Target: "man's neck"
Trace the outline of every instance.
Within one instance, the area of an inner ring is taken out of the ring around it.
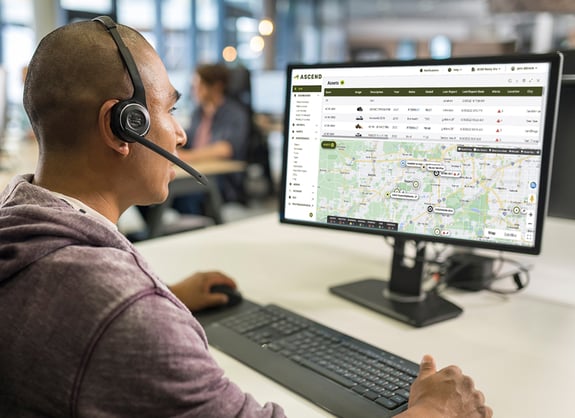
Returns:
[[[57,192],[49,190],[53,195],[66,202],[75,209],[96,219],[113,229],[117,230],[117,225],[109,220],[109,219],[80,200],[64,194]]]
[[[110,193],[103,193],[97,182],[93,180],[73,174],[74,170],[59,170],[55,172],[51,170],[47,170],[45,166],[39,165],[34,176],[33,184],[37,185],[46,189],[78,200],[103,216],[113,223],[117,223],[121,212]]]

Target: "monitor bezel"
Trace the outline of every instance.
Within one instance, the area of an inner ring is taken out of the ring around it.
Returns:
[[[308,226],[327,229],[402,238],[416,241],[441,243],[449,245],[536,255],[540,253],[545,220],[547,213],[556,124],[562,69],[562,54],[558,51],[544,54],[518,54],[491,56],[457,57],[439,60],[435,59],[395,60],[364,62],[326,63],[291,63],[286,66],[286,78],[284,124],[284,136],[281,179],[279,194],[279,217],[280,223]],[[288,148],[290,144],[289,133],[292,71],[303,69],[315,70],[323,68],[383,67],[416,66],[443,66],[447,65],[525,63],[529,62],[539,63],[546,62],[550,64],[549,78],[547,84],[549,89],[543,135],[540,180],[540,191],[538,197],[538,208],[536,218],[535,238],[532,246],[524,246],[485,241],[476,241],[472,240],[410,233],[405,232],[354,227],[288,218],[285,216],[287,181],[287,170]]]

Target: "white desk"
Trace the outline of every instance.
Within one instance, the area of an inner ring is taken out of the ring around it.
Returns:
[[[538,257],[507,254],[511,257],[534,264],[530,286],[521,293],[504,298],[488,293],[447,293],[447,297],[464,308],[463,316],[418,330],[329,294],[328,286],[367,276],[388,277],[391,250],[381,237],[278,224],[277,215],[265,216],[141,243],[137,246],[154,268],[169,284],[196,270],[219,269],[233,276],[246,297],[258,303],[276,303],[339,330],[417,362],[425,352],[434,355],[440,367],[454,362],[472,376],[499,418],[530,418],[574,416],[572,400],[575,377],[575,255],[572,239],[575,235],[575,222],[549,218],[546,226],[542,254]],[[214,355],[231,378],[262,402],[272,400],[282,405],[290,416],[307,418],[330,416],[320,408],[213,348]]]

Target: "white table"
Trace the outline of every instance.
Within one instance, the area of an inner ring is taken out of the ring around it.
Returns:
[[[546,223],[542,254],[538,256],[506,255],[533,265],[529,287],[517,295],[502,297],[486,292],[477,293],[449,291],[446,296],[465,310],[458,318],[420,329],[414,328],[361,307],[329,293],[329,286],[368,276],[387,278],[390,269],[391,249],[379,236],[279,224],[275,214],[140,243],[138,247],[154,268],[170,284],[197,270],[218,269],[234,276],[247,299],[263,304],[276,303],[339,330],[417,362],[425,352],[434,355],[440,367],[453,363],[459,365],[485,394],[497,417],[508,418],[575,417],[571,399],[575,380],[575,253],[572,238],[575,234],[575,222],[551,218]],[[331,416],[318,407],[213,348],[214,355],[231,378],[262,402],[272,400],[284,406],[289,416],[309,418]]]

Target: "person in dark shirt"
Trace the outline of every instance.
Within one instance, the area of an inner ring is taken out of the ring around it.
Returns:
[[[202,64],[196,68],[192,83],[192,89],[197,105],[193,112],[190,128],[187,132],[188,140],[180,152],[181,156],[191,163],[215,159],[233,159],[244,160],[245,156],[250,124],[249,115],[245,106],[227,94],[230,76],[229,69],[223,64]]]
[[[228,94],[228,88],[230,80],[230,71],[225,64],[200,64],[195,70],[192,83],[192,91],[197,105],[192,114],[190,127],[187,133],[188,138],[187,142],[179,153],[183,159],[192,164],[201,161],[219,160],[224,159],[245,160],[249,139],[251,122],[250,115],[246,106]],[[235,173],[218,177],[218,184],[224,201],[243,201],[243,173]],[[176,197],[172,206],[181,213],[203,214],[202,206],[205,195],[196,193],[191,195]]]

